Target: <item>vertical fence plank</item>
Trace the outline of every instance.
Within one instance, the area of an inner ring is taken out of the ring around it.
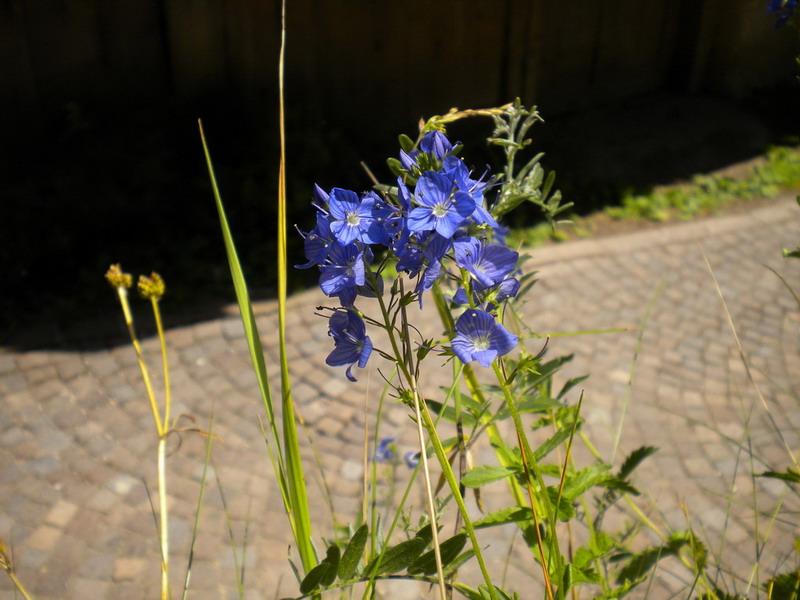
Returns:
[[[0,130],[4,138],[8,135],[22,133],[25,127],[35,126],[39,115],[39,96],[36,84],[36,76],[29,48],[28,34],[25,22],[23,5],[26,0],[13,0],[0,6],[0,76],[4,82],[3,92],[0,96],[0,114],[7,116],[0,120]]]

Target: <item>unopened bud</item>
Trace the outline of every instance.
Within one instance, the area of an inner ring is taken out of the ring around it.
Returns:
[[[153,271],[150,276],[140,275],[138,283],[138,289],[139,293],[142,298],[159,300],[165,293],[165,283],[159,274]]]
[[[125,288],[130,288],[132,285],[132,275],[122,272],[120,264],[115,264],[110,267],[105,276],[110,285],[116,289]]]

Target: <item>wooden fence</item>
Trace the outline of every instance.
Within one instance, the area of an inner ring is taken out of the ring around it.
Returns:
[[[390,120],[409,120],[453,107],[493,105],[519,96],[553,114],[661,89],[717,92],[734,96],[790,77],[797,45],[794,31],[775,31],[761,0],[300,0],[288,0],[287,84],[290,95],[323,117],[356,124],[365,114]],[[280,6],[278,0],[0,0],[0,134],[13,137],[53,118],[70,102],[89,107],[120,108],[163,102],[189,103],[208,97],[235,99],[237,105],[256,111],[274,99],[280,31]]]

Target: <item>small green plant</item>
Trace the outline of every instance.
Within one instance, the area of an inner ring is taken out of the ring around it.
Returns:
[[[725,205],[735,201],[774,197],[783,188],[795,188],[800,186],[800,147],[775,147],[767,152],[764,163],[751,168],[749,175],[740,179],[719,175],[696,175],[689,184],[660,190],[647,195],[626,196],[619,207],[608,207],[605,212],[614,219],[644,219],[656,221],[664,221],[670,219],[689,219],[699,215],[711,214]]]

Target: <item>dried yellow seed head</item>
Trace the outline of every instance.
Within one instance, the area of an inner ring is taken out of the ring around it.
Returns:
[[[165,283],[159,274],[153,271],[150,276],[140,275],[138,283],[138,289],[139,293],[143,298],[159,300],[165,294]]]
[[[105,275],[105,277],[112,287],[116,289],[125,288],[130,288],[132,285],[132,275],[122,272],[120,264],[111,265],[111,266]]]

